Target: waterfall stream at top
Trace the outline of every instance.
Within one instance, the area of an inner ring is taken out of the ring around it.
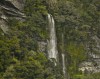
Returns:
[[[54,17],[53,19],[52,15],[48,14],[49,27],[50,35],[50,39],[48,43],[48,55],[49,59],[55,59],[57,62],[57,55],[58,53],[57,48],[57,44],[56,35],[55,26]]]

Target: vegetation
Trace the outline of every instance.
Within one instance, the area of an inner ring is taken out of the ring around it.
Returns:
[[[26,14],[26,19],[25,17],[24,21],[20,21],[15,18],[8,19],[7,24],[8,22],[9,28],[9,32],[8,30],[7,34],[3,34],[3,32],[4,31],[0,30],[0,79],[2,78],[3,79],[57,79],[59,77],[60,79],[64,78],[63,77],[60,72],[58,67],[56,68],[54,68],[54,63],[48,60],[43,52],[39,52],[38,47],[38,41],[46,41],[44,40],[48,39],[48,34],[46,30],[47,23],[46,18],[47,12],[46,7],[43,2],[44,1],[36,0],[26,0],[25,7],[23,12]],[[56,71],[56,70],[58,70],[57,74]]]
[[[58,6],[56,10],[54,8],[54,13],[53,13],[55,17],[56,21],[56,25],[58,41],[58,47],[60,52],[62,52],[62,39],[63,41],[64,46],[63,48],[63,52],[67,54],[68,55],[67,58],[69,64],[68,65],[68,71],[71,76],[71,79],[76,79],[74,75],[79,75],[79,73],[81,74],[78,70],[78,67],[79,63],[83,61],[88,59],[91,60],[91,56],[90,58],[88,54],[91,53],[98,53],[100,52],[95,50],[96,46],[96,43],[94,39],[92,39],[96,36],[98,39],[99,37],[99,30],[100,22],[99,24],[100,16],[100,9],[99,11],[100,4],[99,0],[62,0],[64,1],[60,0],[58,2]],[[63,39],[61,38],[62,34],[64,36]],[[83,78],[83,74],[82,77],[81,75],[82,79],[84,79],[85,79],[85,77]],[[92,78],[91,75],[87,75],[91,77],[90,79]],[[81,78],[76,78],[79,79]]]
[[[26,0],[25,5],[23,12],[25,13],[26,17],[24,20],[20,21],[15,18],[11,19],[8,19],[7,23],[9,27],[9,31],[5,35],[1,29],[0,30],[0,79],[64,79],[64,77],[62,71],[61,62],[60,64],[59,62],[57,66],[53,65],[55,64],[49,60],[48,60],[46,52],[40,52],[39,49],[38,42],[41,41],[47,41],[49,38],[48,28],[47,13],[49,13],[53,15],[55,20],[57,36],[58,51],[61,53],[65,53],[67,56],[67,72],[69,76],[68,78],[73,79],[99,79],[100,77],[100,73],[84,74],[78,71],[78,67],[81,62],[91,58],[87,57],[89,53],[98,53],[98,55],[100,51],[95,51],[96,44],[93,38],[95,36],[99,38],[100,38],[100,1],[98,0]],[[3,0],[2,0],[0,1],[2,4]],[[59,55],[59,59],[61,58]],[[64,35],[63,36],[63,37],[60,36]]]

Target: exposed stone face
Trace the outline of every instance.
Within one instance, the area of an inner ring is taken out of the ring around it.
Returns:
[[[39,50],[39,52],[46,52],[47,44],[46,42],[42,41],[40,42],[38,42]]]
[[[100,72],[100,64],[99,66],[90,61],[84,61],[86,62],[82,62],[79,67],[79,71],[82,71],[84,73],[95,73]]]
[[[8,2],[9,2],[17,8],[17,9],[22,10],[23,10],[25,0],[4,0]]]
[[[0,26],[1,30],[5,33],[7,33],[8,29],[8,24],[7,26],[6,21],[10,18],[15,18],[21,20],[23,19],[21,18],[25,18],[25,14],[21,12],[23,10],[24,6],[24,4],[25,0],[1,0],[0,3]]]
[[[88,53],[89,60],[85,61],[85,62],[80,63],[80,67],[79,67],[79,70],[81,70],[83,73],[85,70],[89,72],[96,73],[96,72],[100,72],[100,38],[95,35],[91,37],[92,42],[93,41],[92,51],[90,50],[89,45],[88,43],[86,49],[89,50],[89,51],[87,52]],[[90,51],[91,51],[91,52]]]
[[[0,27],[4,33],[7,33],[8,29],[8,27],[5,21],[4,20],[0,20]]]

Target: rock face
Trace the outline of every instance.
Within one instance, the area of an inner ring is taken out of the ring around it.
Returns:
[[[87,72],[91,73],[95,73],[100,72],[100,40],[97,36],[93,36],[92,39],[94,42],[93,43],[92,52],[89,51],[88,54],[89,60],[81,63],[79,67],[79,71],[80,70],[83,72],[87,71]],[[88,46],[87,48],[89,49]]]
[[[16,8],[20,10],[23,10],[24,5],[25,1],[26,0],[5,0],[5,1],[10,3]]]
[[[22,12],[22,11],[24,7],[25,0],[0,0],[0,30],[4,31],[3,32],[3,34],[7,33],[7,32],[9,29],[7,23],[6,25],[6,21],[10,18],[15,17],[17,19],[23,20],[21,19],[25,18],[25,14],[23,13]],[[100,40],[97,36],[93,36],[92,39],[95,43],[94,49],[93,47],[94,52],[88,52],[90,59],[89,61],[85,61],[81,63],[80,62],[79,69],[80,70],[85,73],[86,72],[93,73],[100,72]],[[39,47],[39,51],[41,52],[45,52],[46,51],[47,43],[43,41],[39,42],[38,43]],[[57,2],[57,0],[49,0],[50,7],[55,5]],[[64,72],[65,68],[62,69],[64,69],[63,72],[66,73]],[[88,50],[88,45],[87,48]],[[51,5],[52,4],[54,5]]]
[[[100,68],[97,67],[99,66],[95,66],[95,64],[93,62],[89,61],[84,61],[86,62],[82,62],[79,67],[79,71],[82,71],[84,73],[95,73],[100,72]]]
[[[39,50],[38,48],[39,52],[46,52],[47,47],[47,43],[44,41],[40,41],[38,42],[38,46]]]
[[[24,13],[21,12],[24,6],[24,1],[26,0],[0,0],[0,26],[1,30],[5,33],[8,31],[8,27],[6,23],[6,21],[10,18],[15,17],[16,19],[20,19],[25,17]]]

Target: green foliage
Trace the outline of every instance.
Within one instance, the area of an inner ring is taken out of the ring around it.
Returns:
[[[16,64],[12,65],[9,66],[3,76],[4,78],[5,79],[57,79],[58,78],[63,79],[59,77],[61,77],[59,73],[58,75],[60,76],[56,76],[56,72],[53,72],[54,68],[53,70],[54,66],[51,67],[51,66],[46,63],[49,63],[50,64],[47,59],[43,53],[35,53],[37,52],[30,51],[24,59],[24,61],[18,62]]]
[[[78,67],[79,63],[86,59],[86,50],[87,50],[85,46],[88,44],[89,46],[89,51],[87,52],[92,52],[96,53],[94,49],[95,45],[95,43],[91,38],[94,36],[98,36],[96,37],[100,38],[100,16],[100,1],[98,0],[26,0],[25,5],[23,12],[25,13],[26,17],[25,19],[21,21],[14,19],[10,19],[8,20],[9,30],[7,34],[4,34],[0,28],[0,79],[64,79],[62,75],[62,70],[60,66],[55,67],[53,62],[49,61],[48,60],[43,53],[38,53],[38,41],[46,41],[48,38],[47,25],[47,14],[48,12],[53,15],[56,23],[56,28],[59,52],[67,54],[67,58],[69,62],[67,64],[68,72],[72,79],[100,79],[99,75],[100,73],[94,74],[82,75],[84,74],[79,74],[78,69]],[[0,2],[3,3],[5,2],[2,0]],[[63,37],[60,36],[64,35],[63,36]]]
[[[47,60],[43,54],[44,53],[36,53],[31,51],[31,53],[30,51],[25,59],[23,60],[26,60],[22,62],[18,62],[14,65],[12,65],[9,67],[8,68],[6,71],[5,75],[4,73],[4,78],[7,79],[15,79],[13,78],[18,79],[22,79],[20,78],[25,79],[31,79],[29,78],[36,79],[44,79],[44,74],[45,76],[44,71],[45,73],[44,66],[47,61]]]
[[[69,43],[69,44],[67,48],[67,50],[70,55],[72,59],[79,61],[83,61],[85,58],[85,53],[84,48],[82,44],[78,44],[78,45],[73,42]]]
[[[98,36],[96,37],[100,38],[99,35],[100,35],[98,31],[100,31],[99,27],[100,25],[99,20],[100,20],[99,16],[100,18],[100,10],[98,10],[98,4],[100,4],[98,0],[62,0],[64,1],[60,0],[58,2],[58,8],[59,8],[57,12],[54,13],[55,18],[56,22],[57,37],[58,43],[58,48],[59,48],[58,50],[63,53],[63,52],[67,52],[67,58],[69,63],[68,66],[69,74],[71,75],[72,79],[74,79],[75,78],[74,75],[75,74],[79,73],[78,70],[78,66],[81,61],[82,63],[82,61],[87,59],[86,51],[90,52],[97,53],[94,48],[96,47],[96,45],[93,39],[91,38],[94,36]],[[87,44],[89,47],[89,49],[86,48]],[[83,79],[83,75],[81,78],[76,78],[76,79],[80,79],[82,78]],[[62,46],[62,42],[64,43],[63,48]],[[61,37],[63,34],[63,38]]]
[[[75,75],[73,74],[78,73],[78,64],[86,59],[86,54],[85,53],[84,46],[81,44],[77,44],[73,42],[70,42],[67,47],[67,51],[69,56],[70,56],[70,61],[68,70],[69,70],[70,75]]]
[[[57,78],[63,79],[63,77],[60,71],[61,71],[58,66],[57,69],[52,62],[48,60],[44,54],[42,53],[38,53],[38,41],[45,40],[48,38],[48,33],[46,29],[47,29],[47,20],[46,22],[47,16],[47,12],[45,4],[44,6],[45,1],[43,0],[26,0],[25,5],[24,11],[22,11],[26,14],[26,18],[24,20],[22,19],[21,21],[16,19],[17,18],[12,18],[7,21],[9,28],[9,30],[6,35],[2,33],[2,30],[0,30],[0,65],[0,79],[2,78],[5,79],[59,79]],[[58,71],[57,73],[55,72]],[[36,52],[33,52],[34,51]]]
[[[88,74],[84,75],[82,74],[78,74],[73,76],[73,79],[99,79],[100,77],[100,73],[96,73],[92,74]]]
[[[47,14],[46,6],[44,4],[45,0],[26,0],[25,5],[25,10],[24,10],[26,14],[30,16],[34,13],[36,14],[37,13]]]
[[[47,12],[45,4],[45,1],[43,0],[26,0],[25,5],[24,12],[27,16],[27,22],[28,26],[32,29],[33,29],[35,30],[31,30],[35,32],[32,34],[38,35],[38,40],[42,39],[46,39],[48,36],[48,34],[46,30],[47,26],[46,28],[47,24],[46,18]]]
[[[99,79],[100,77],[100,73],[93,73],[95,74],[91,74],[85,75],[84,79]]]

